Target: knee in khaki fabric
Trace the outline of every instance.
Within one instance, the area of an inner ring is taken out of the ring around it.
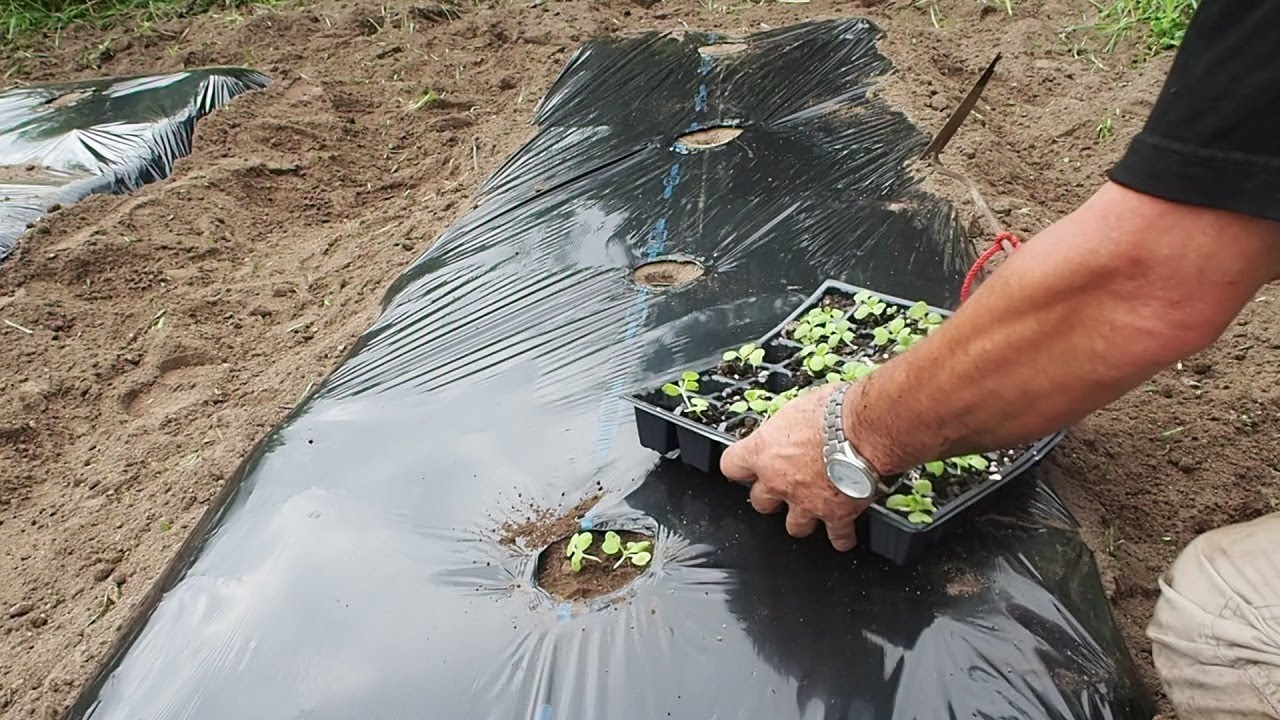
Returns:
[[[1247,720],[1280,718],[1280,512],[1245,523],[1217,529],[1198,537],[1181,553],[1161,582],[1161,593],[1148,634],[1153,644],[1153,660],[1180,720]]]

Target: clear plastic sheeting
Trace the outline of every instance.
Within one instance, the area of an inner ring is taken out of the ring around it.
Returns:
[[[1091,556],[1061,502],[1030,472],[996,509],[914,568],[896,568],[863,552],[837,554],[822,539],[791,540],[780,517],[754,514],[742,489],[641,449],[624,392],[706,362],[736,339],[763,334],[827,277],[951,307],[970,256],[951,207],[921,190],[907,167],[928,137],[867,91],[891,68],[875,49],[876,28],[863,20],[806,24],[739,39],[744,51],[713,57],[698,52],[715,37],[654,35],[590,43],[576,54],[539,109],[537,134],[485,186],[480,203],[393,283],[382,314],[340,367],[252,453],[172,571],[166,591],[71,710],[77,719],[409,718],[571,720],[890,718],[1150,718],[1150,706],[1110,617]],[[599,491],[604,496],[585,519],[595,528],[641,529],[657,538],[651,569],[616,594],[570,605],[553,599],[534,582],[538,548],[502,544],[502,525],[545,508],[564,510]],[[707,273],[681,288],[658,290],[631,281],[635,265],[669,255],[698,261]],[[744,130],[726,145],[701,150],[677,149],[678,134],[727,123]]]
[[[159,75],[28,86],[0,91],[0,261],[9,254],[27,227],[55,205],[67,205],[93,193],[128,192],[169,175],[176,160],[190,153],[196,121],[241,93],[266,86],[268,79],[256,71],[237,68],[213,68]]]

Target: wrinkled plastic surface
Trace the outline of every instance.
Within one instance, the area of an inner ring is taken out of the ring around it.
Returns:
[[[699,56],[703,35],[594,41],[576,54],[539,109],[537,135],[488,182],[481,203],[394,283],[383,313],[340,367],[250,455],[208,529],[176,566],[172,586],[72,710],[77,718],[431,718],[508,720],[706,718],[1147,718],[1150,710],[1108,611],[1090,555],[1061,503],[1030,474],[1004,506],[913,569],[896,568],[865,553],[837,554],[819,539],[790,540],[779,517],[753,514],[743,489],[660,458],[637,444],[624,391],[706,360],[737,338],[762,335],[828,276],[951,307],[968,257],[951,208],[917,188],[905,166],[928,138],[866,92],[889,67],[873,46],[876,29],[862,20],[797,26],[751,37],[746,52],[713,60]],[[601,489],[606,496],[588,517],[593,526],[637,528],[657,535],[653,567],[619,595],[572,606],[555,601],[532,583],[537,550],[501,545],[499,526],[538,507],[564,508]],[[709,274],[685,289],[657,292],[633,285],[628,272],[638,262],[670,253],[700,257]],[[730,145],[691,155],[672,151],[672,138],[688,128],[727,120],[743,123],[747,130]]]
[[[190,152],[196,122],[240,93],[265,86],[269,80],[258,72],[240,68],[213,68],[158,75],[27,86],[0,91],[0,260],[5,259],[27,227],[55,205],[67,205],[94,193],[127,192],[168,176],[175,161]]]

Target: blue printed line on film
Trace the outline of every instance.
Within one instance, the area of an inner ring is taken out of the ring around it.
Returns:
[[[663,198],[669,200],[672,196],[677,185],[680,179],[680,164],[677,160],[672,166],[668,174],[663,183],[664,185]]]
[[[620,396],[631,374],[623,373],[611,378],[601,403],[594,446],[596,459],[600,460],[608,451],[615,433],[622,407]],[[624,346],[637,337],[647,318],[649,311],[647,288],[640,287],[627,314],[623,339]],[[650,232],[642,252],[646,262],[654,261],[665,252],[668,239],[668,217],[664,215],[656,221]],[[663,180],[663,200],[671,201],[680,180],[680,161],[676,160]],[[701,83],[694,97],[695,112],[700,112],[706,108],[709,95],[708,85]],[[714,58],[702,55],[697,73],[704,76],[710,73],[714,64]],[[712,34],[707,37],[710,45],[718,41],[718,35]],[[700,126],[696,120],[690,124],[688,131],[696,130]]]
[[[552,704],[543,704],[539,710],[536,720],[551,720],[552,716]]]
[[[580,530],[591,530],[594,526],[594,520],[589,516],[585,516],[579,521],[579,526]]]
[[[560,623],[567,622],[571,619],[572,613],[572,605],[569,603],[562,603],[557,606],[557,618]]]

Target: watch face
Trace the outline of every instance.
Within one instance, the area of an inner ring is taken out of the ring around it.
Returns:
[[[867,499],[873,494],[873,484],[870,477],[858,467],[846,461],[837,458],[827,463],[827,474],[833,484],[844,494],[856,499]]]

